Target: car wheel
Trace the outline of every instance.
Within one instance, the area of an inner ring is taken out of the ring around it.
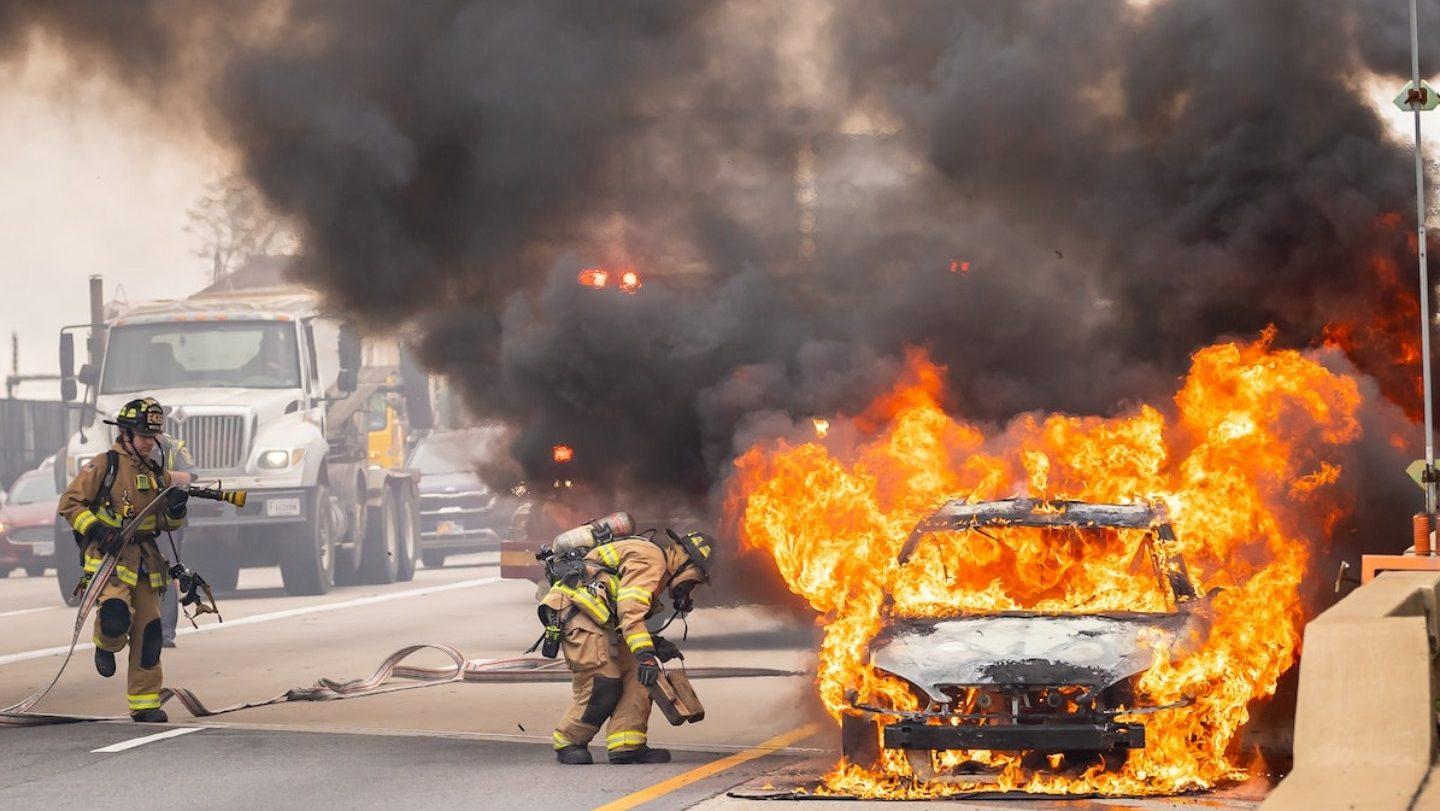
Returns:
[[[8,577],[12,570],[12,567],[0,567],[0,578],[4,578]]]
[[[841,719],[841,753],[849,763],[859,766],[867,770],[876,770],[880,764],[880,742],[881,724],[867,716],[845,713]]]
[[[288,595],[316,595],[328,593],[334,583],[335,553],[329,487],[322,483],[316,486],[310,505],[309,516],[295,535],[291,537],[281,550],[280,563],[283,584]]]
[[[47,566],[40,564],[28,565],[24,567],[28,576],[33,577],[41,577],[47,572]]]
[[[438,569],[443,567],[447,556],[445,552],[430,550],[423,550],[421,553],[421,558],[426,568]]]
[[[394,487],[386,486],[382,492],[382,503],[378,514],[370,516],[361,554],[360,575],[364,582],[375,584],[393,583],[397,579],[400,547],[399,537],[400,527],[397,518],[397,498]]]

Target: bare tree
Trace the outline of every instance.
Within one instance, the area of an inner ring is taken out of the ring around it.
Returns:
[[[207,185],[207,194],[186,212],[190,221],[185,230],[200,241],[194,254],[212,261],[212,283],[217,282],[252,257],[266,255],[279,247],[290,238],[283,221],[272,213],[251,185],[236,173]]]

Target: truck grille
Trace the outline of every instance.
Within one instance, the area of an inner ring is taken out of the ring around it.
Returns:
[[[194,461],[195,467],[202,470],[225,470],[238,468],[242,465],[245,455],[244,417],[239,415],[192,415],[186,419],[171,423],[166,432],[184,442]]]

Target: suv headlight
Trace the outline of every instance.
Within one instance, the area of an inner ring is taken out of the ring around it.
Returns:
[[[304,456],[304,448],[297,448],[293,449],[274,449],[261,452],[258,458],[257,464],[260,469],[275,470],[284,469],[301,462]]]

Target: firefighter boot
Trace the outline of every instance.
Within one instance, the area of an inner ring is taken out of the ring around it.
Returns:
[[[593,763],[593,758],[587,747],[583,745],[573,744],[555,750],[558,763],[565,765],[588,765]]]
[[[609,763],[618,765],[627,764],[655,764],[671,762],[671,755],[669,750],[649,747],[642,744],[640,747],[623,751],[609,753]]]
[[[103,677],[108,678],[114,675],[116,668],[116,662],[113,652],[104,650],[97,647],[95,650],[94,659],[96,670]]]
[[[148,723],[164,723],[168,722],[168,716],[163,709],[152,708],[132,712],[130,716],[131,720],[135,722]]]

